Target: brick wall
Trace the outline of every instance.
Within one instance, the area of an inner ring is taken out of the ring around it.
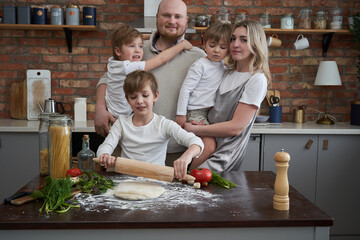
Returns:
[[[68,114],[73,115],[73,103],[75,97],[87,97],[87,103],[88,119],[94,119],[96,85],[105,68],[108,59],[111,55],[109,35],[118,21],[129,22],[141,18],[143,14],[143,0],[79,0],[74,2],[82,6],[95,6],[97,10],[97,19],[98,31],[73,31],[73,52],[68,54],[64,31],[18,30],[0,29],[0,118],[10,118],[9,109],[9,96],[11,83],[26,79],[26,69],[50,69],[52,78],[52,97],[58,101],[62,101]],[[359,83],[357,76],[356,57],[359,53],[353,49],[352,35],[335,35],[332,40],[326,58],[322,57],[322,35],[310,34],[304,35],[310,40],[310,48],[298,51],[293,49],[292,45],[297,35],[291,34],[278,34],[283,43],[282,48],[270,48],[270,67],[273,79],[269,89],[275,89],[280,90],[283,109],[283,121],[292,121],[292,110],[300,105],[304,105],[315,111],[307,111],[306,117],[308,121],[316,119],[319,111],[324,111],[326,93],[329,97],[328,110],[339,121],[349,121],[351,101],[360,98]],[[281,0],[268,1],[262,0],[184,0],[188,6],[190,17],[199,14],[210,14],[215,15],[216,10],[223,6],[231,11],[233,17],[235,13],[246,11],[251,18],[258,19],[258,14],[266,11],[271,13],[272,17],[273,28],[279,28],[280,16],[284,13],[293,13],[296,17],[301,8],[310,8],[314,11],[321,10],[328,11],[332,8],[338,6],[344,10],[344,26],[348,29],[347,18],[352,13],[360,11],[360,2],[355,0],[351,1],[331,0],[333,1],[315,0],[309,1]],[[318,65],[321,60],[337,60],[343,85],[339,87],[331,87],[327,88],[314,86],[314,81]],[[48,1],[42,0],[3,0],[0,4],[0,14],[2,14],[2,6],[12,4],[51,7],[55,5],[65,6],[69,1],[61,0]],[[195,45],[200,45],[201,41],[198,33],[186,36]],[[263,115],[267,113],[267,104],[264,100],[261,111]]]

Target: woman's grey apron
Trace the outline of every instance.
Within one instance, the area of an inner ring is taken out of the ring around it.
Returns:
[[[216,138],[216,143],[217,145],[215,153],[206,161],[204,165],[208,165],[209,168],[214,170],[221,171],[235,171],[239,170],[245,155],[251,131],[252,126],[256,117],[255,113],[253,117],[242,133],[236,136],[230,137],[220,138]],[[217,123],[231,120],[248,81],[243,84],[232,90],[224,93],[220,95],[218,90],[216,97],[215,105],[209,112],[208,118],[210,123]]]

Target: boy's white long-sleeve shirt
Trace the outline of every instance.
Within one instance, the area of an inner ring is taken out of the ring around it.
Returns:
[[[105,98],[107,106],[108,111],[116,118],[122,114],[129,115],[132,111],[132,110],[125,97],[125,94],[123,88],[124,82],[127,75],[132,72],[136,70],[145,70],[145,61],[133,62],[127,61],[122,61],[116,60],[112,57],[107,60],[109,61],[107,66],[108,74],[108,79]]]
[[[224,73],[226,69],[223,61],[219,62],[215,62],[210,60],[205,57],[197,60],[190,66],[189,70],[180,90],[177,107],[177,115],[186,115],[188,110],[193,110],[207,108],[212,107],[214,104],[216,92],[222,80]]]
[[[168,142],[172,136],[180,145],[188,147],[193,144],[197,145],[203,150],[204,146],[202,140],[192,133],[186,131],[173,121],[165,118],[165,117],[154,114],[153,118],[146,126],[134,126],[132,122],[133,114],[128,116],[124,115],[120,115],[111,128],[109,133],[104,142],[99,147],[97,151],[97,156],[107,153],[111,155],[119,142],[122,150],[121,157],[138,160],[161,165],[165,165],[166,153]]]

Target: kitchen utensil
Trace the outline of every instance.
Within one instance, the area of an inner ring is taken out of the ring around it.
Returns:
[[[27,119],[27,99],[26,80],[19,82],[14,82],[11,84],[10,91],[10,117],[16,119]]]
[[[62,114],[65,112],[64,108],[61,102],[57,102],[53,99],[50,98],[45,100],[45,106],[44,104],[45,113],[54,113],[58,112]],[[58,111],[58,106],[60,106],[61,110],[61,112]]]
[[[20,192],[8,198],[4,199],[4,203],[6,204],[19,205],[17,206],[36,200],[35,198],[31,196],[32,192]],[[81,192],[82,191],[77,190],[72,192],[72,196],[73,196]]]
[[[49,70],[27,70],[27,120],[37,120],[40,113],[40,110],[38,106],[37,102],[43,103],[47,99],[51,98],[51,75]]]
[[[42,114],[43,112],[44,114],[44,110],[39,102],[37,101],[38,106]]]
[[[280,91],[278,90],[274,90],[274,96],[279,98],[279,102],[281,100],[280,93]],[[277,104],[280,105],[280,102]]]
[[[174,168],[172,167],[159,165],[145,162],[137,160],[127,159],[128,158],[117,157],[115,163],[115,172],[142,177],[150,178],[163,181],[172,182],[174,179]],[[187,181],[196,179],[190,175],[186,175],[185,180]],[[93,160],[98,163],[100,163],[98,158],[94,158]]]
[[[278,104],[280,100],[280,98],[273,95],[271,95],[270,98],[270,102],[272,106],[278,106]]]
[[[35,200],[30,196],[31,192],[21,192],[9,197],[4,199],[4,203],[6,204],[10,204],[19,205],[23,204],[24,200]]]

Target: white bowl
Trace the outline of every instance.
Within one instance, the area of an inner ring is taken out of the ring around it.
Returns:
[[[269,116],[262,115],[258,115],[257,117],[256,115],[255,123],[265,123],[269,118]]]

